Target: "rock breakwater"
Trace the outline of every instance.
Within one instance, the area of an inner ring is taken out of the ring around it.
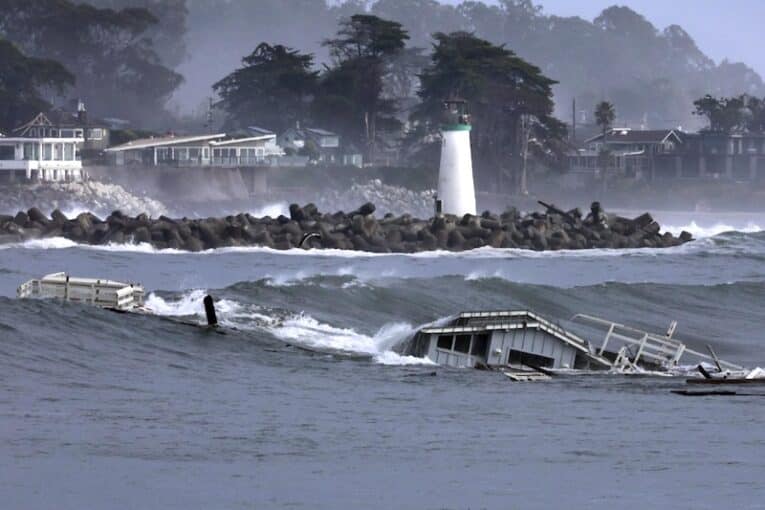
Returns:
[[[223,218],[189,219],[174,219],[164,216],[154,219],[145,214],[130,217],[117,210],[103,220],[89,212],[70,219],[56,209],[49,218],[35,207],[12,216],[0,216],[0,242],[18,242],[40,238],[63,237],[79,243],[96,245],[134,243],[148,243],[157,248],[196,251],[235,246],[259,246],[282,250],[300,247],[351,250],[382,253],[408,253],[436,250],[462,251],[488,246],[496,248],[517,248],[541,251],[548,250],[601,248],[657,248],[677,246],[692,239],[691,234],[684,232],[676,237],[669,233],[661,233],[660,225],[647,213],[633,219],[605,214],[596,221],[581,218],[579,211],[520,214],[515,208],[500,214],[485,213],[480,216],[467,215],[460,217],[441,215],[426,220],[418,219],[406,214],[399,216],[388,214],[379,220],[374,216],[375,204],[367,203],[352,212],[321,213],[315,205],[290,205],[290,216],[257,218],[245,213]]]

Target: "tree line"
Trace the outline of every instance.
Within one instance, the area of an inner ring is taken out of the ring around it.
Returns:
[[[234,130],[257,124],[279,132],[298,123],[314,125],[338,131],[346,142],[357,146],[371,162],[380,150],[395,146],[407,151],[410,160],[436,164],[434,151],[445,100],[460,99],[468,102],[473,120],[473,147],[477,177],[485,187],[514,183],[522,146],[529,137],[534,139],[533,151],[538,161],[551,165],[559,164],[566,148],[566,129],[563,123],[553,117],[553,80],[545,76],[540,69],[504,47],[493,44],[466,32],[434,33],[431,54],[407,45],[410,36],[400,23],[368,14],[357,14],[340,21],[337,33],[323,42],[332,58],[331,62],[318,71],[313,55],[279,44],[261,43],[242,62],[242,66],[213,85],[220,99],[219,107],[226,113],[226,128]],[[412,80],[411,66],[419,70]]]
[[[692,114],[692,101],[707,94],[727,96],[743,93],[763,97],[765,86],[761,77],[745,64],[727,61],[715,62],[699,49],[692,37],[677,24],[660,30],[637,12],[626,7],[610,6],[592,20],[551,15],[544,12],[537,1],[517,0],[442,2],[434,0],[391,0],[326,2],[322,0],[259,0],[255,2],[231,0],[187,0],[188,11],[186,43],[189,56],[185,69],[206,68],[220,60],[219,54],[238,47],[234,54],[241,55],[254,47],[253,36],[259,41],[274,41],[314,55],[320,65],[332,62],[329,49],[320,45],[326,34],[333,32],[339,20],[358,13],[369,14],[400,23],[409,36],[408,47],[430,49],[433,33],[469,32],[496,45],[505,45],[526,61],[535,63],[544,74],[558,82],[554,87],[557,117],[571,119],[572,99],[576,98],[578,110],[586,113],[589,123],[596,103],[605,97],[619,105],[620,118],[630,123],[661,127],[669,125],[695,129],[700,120]],[[208,47],[216,47],[217,54],[211,59]]]
[[[158,124],[169,119],[164,105],[183,80],[182,76],[162,62],[150,33],[160,25],[160,20],[147,9],[133,7],[116,10],[75,3],[68,0],[2,0],[3,14],[0,18],[0,40],[5,48],[0,61],[0,94],[15,96],[18,102],[15,106],[4,105],[0,126],[3,130],[12,128],[31,114],[50,106],[51,100],[57,95],[73,100],[84,98],[90,109],[100,115],[127,119],[139,123]],[[10,77],[15,76],[28,73],[27,79]],[[35,63],[41,61],[46,64],[38,69]]]

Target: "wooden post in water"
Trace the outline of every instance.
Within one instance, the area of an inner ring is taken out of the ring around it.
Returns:
[[[203,301],[207,320],[209,327],[218,327],[218,322],[214,305],[213,299],[210,295],[206,295]]]

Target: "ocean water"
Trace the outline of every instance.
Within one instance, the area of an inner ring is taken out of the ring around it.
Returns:
[[[663,220],[673,232],[691,228],[699,240],[674,249],[539,253],[486,249],[461,254],[373,255],[358,253],[226,249],[196,254],[154,250],[147,246],[82,247],[60,238],[0,247],[0,505],[10,509],[152,508],[205,509],[274,508],[389,508],[418,509],[547,508],[563,505],[573,508],[765,508],[765,395],[686,398],[669,393],[684,386],[683,378],[572,376],[538,384],[512,383],[499,374],[444,368],[403,353],[416,328],[445,320],[462,310],[528,307],[567,326],[573,313],[586,313],[661,332],[677,319],[677,336],[698,349],[711,342],[721,358],[751,367],[765,365],[765,238],[759,218],[670,217]],[[27,279],[62,270],[78,275],[140,281],[147,287],[154,316],[125,315],[69,304],[15,298],[15,288]],[[201,298],[208,292],[215,296],[225,335],[177,324],[171,317],[202,322]],[[584,330],[596,342],[601,333]]]

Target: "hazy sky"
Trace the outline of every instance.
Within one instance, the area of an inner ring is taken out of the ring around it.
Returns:
[[[542,5],[546,13],[564,16],[578,16],[590,20],[597,16],[604,8],[615,4],[628,6],[643,15],[660,30],[671,24],[679,24],[694,38],[701,50],[718,62],[726,57],[735,61],[743,61],[765,77],[765,52],[763,48],[762,24],[765,17],[765,0],[536,0],[535,4]],[[441,0],[451,4],[459,3],[458,0]],[[485,0],[488,4],[493,0]]]

